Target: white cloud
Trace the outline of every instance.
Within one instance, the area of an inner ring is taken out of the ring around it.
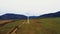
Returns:
[[[33,15],[40,15],[48,13],[56,12],[60,10],[60,0],[0,0],[0,14],[10,13],[23,14],[30,16]]]

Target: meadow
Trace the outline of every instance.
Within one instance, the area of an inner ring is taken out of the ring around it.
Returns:
[[[0,34],[6,34],[12,29],[16,27],[16,26],[21,24],[24,20],[15,20],[17,21],[10,22],[2,26],[0,26]],[[5,20],[4,19],[4,21],[5,21]],[[7,19],[7,21],[8,21],[8,20]]]
[[[37,19],[30,19],[30,23],[28,24],[24,24],[17,32],[17,34],[60,34],[60,18],[41,18],[43,19],[39,18]]]
[[[13,22],[9,23],[8,23],[5,25],[1,27],[0,28],[0,34],[4,34],[9,32],[10,30],[18,25],[22,25],[20,24],[24,23],[21,27],[17,27],[19,28],[16,32],[16,34],[60,34],[60,17],[56,17],[58,18],[40,18],[34,19],[30,19],[29,23],[28,24],[26,20],[17,20]]]

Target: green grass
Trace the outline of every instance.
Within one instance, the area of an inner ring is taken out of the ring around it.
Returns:
[[[47,33],[45,34],[60,34],[60,18],[48,18],[44,19],[39,19],[40,23],[41,21],[42,27],[42,32],[44,32],[44,34]],[[48,32],[46,32],[46,31],[47,31]]]
[[[39,19],[41,18],[37,19],[30,19],[30,23],[28,24],[24,24],[17,32],[17,34],[60,34],[60,18],[45,18]]]
[[[17,34],[60,34],[60,18],[41,18],[43,19],[39,18],[37,19],[30,19],[30,22],[31,23],[27,24],[26,20],[18,20],[14,22],[6,24],[5,26],[1,27],[0,28],[0,34],[4,34],[8,32],[9,30],[10,32],[10,29],[18,25],[23,24],[21,23],[25,21],[25,24],[21,27],[19,27],[21,28],[17,30]]]
[[[7,24],[1,27],[0,28],[0,34],[5,34],[10,31],[10,30],[18,25],[19,25],[24,21],[22,20],[17,20],[17,21],[10,23]]]

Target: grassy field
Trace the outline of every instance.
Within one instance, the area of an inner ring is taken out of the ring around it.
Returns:
[[[29,24],[25,24],[21,27],[20,28],[17,32],[17,34],[60,34],[60,18],[44,18],[42,19],[30,19],[30,23]]]
[[[0,28],[0,34],[4,34],[8,32],[9,30],[10,32],[10,29],[18,25],[22,25],[20,24],[25,23],[20,27],[19,28],[16,32],[18,34],[60,34],[60,18],[41,18],[43,19],[37,18],[39,19],[30,19],[30,23],[26,23],[28,22],[25,20],[18,20],[14,22],[10,23],[7,24],[1,27]]]
[[[0,27],[0,34],[5,34],[9,32],[10,30],[18,25],[23,24],[21,23],[25,21],[23,20],[16,20],[16,21],[9,23],[5,24],[4,26]]]

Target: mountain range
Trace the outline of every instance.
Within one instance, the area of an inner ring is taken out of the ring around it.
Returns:
[[[6,20],[11,19],[27,19],[27,16],[18,14],[14,14],[8,13],[6,14],[5,14],[1,16],[0,15],[0,20],[5,20],[8,19]],[[60,17],[60,11],[59,11],[55,13],[51,13],[38,16],[29,16],[29,18],[51,18],[56,17]]]

